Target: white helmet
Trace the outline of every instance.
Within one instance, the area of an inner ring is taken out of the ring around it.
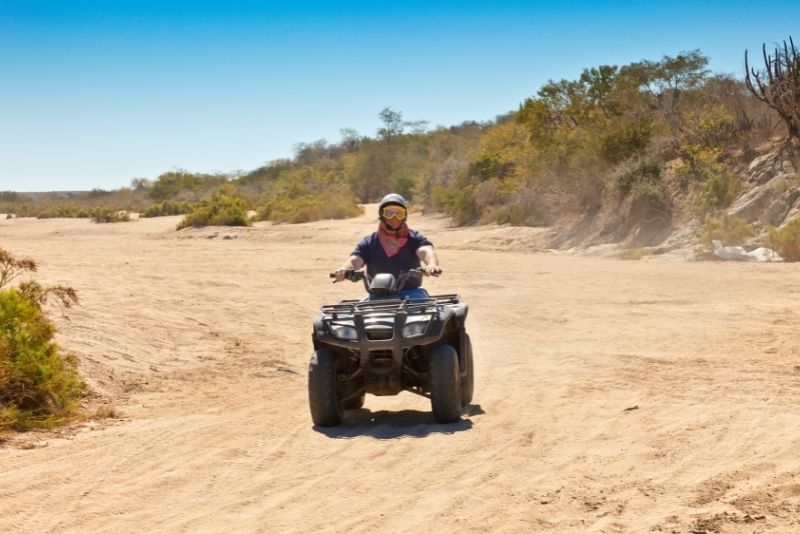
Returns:
[[[384,207],[388,205],[397,205],[401,206],[407,210],[408,206],[407,202],[404,197],[398,194],[394,193],[390,193],[383,197],[380,203],[379,208],[379,214]]]

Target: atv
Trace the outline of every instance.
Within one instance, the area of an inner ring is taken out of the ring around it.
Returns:
[[[377,275],[371,280],[364,271],[348,270],[345,278],[353,282],[363,281],[369,295],[366,299],[344,300],[337,304],[324,305],[314,321],[312,338],[314,350],[309,365],[308,387],[310,412],[314,424],[323,427],[336,426],[342,424],[344,409],[362,409],[367,393],[379,396],[396,395],[405,390],[430,399],[433,417],[437,423],[451,423],[459,420],[463,408],[472,401],[474,382],[473,358],[470,339],[464,327],[469,307],[455,294],[437,295],[419,299],[401,299],[399,295],[408,281],[422,276],[422,269],[414,269],[395,276],[387,273]]]

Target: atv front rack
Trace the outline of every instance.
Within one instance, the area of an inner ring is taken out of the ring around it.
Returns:
[[[313,340],[315,349],[326,348],[343,349],[359,361],[358,369],[350,379],[356,376],[363,382],[366,392],[377,395],[393,395],[404,389],[426,396],[424,391],[407,386],[404,370],[404,358],[408,351],[418,351],[442,343],[445,335],[450,337],[446,340],[454,347],[466,346],[466,334],[463,327],[468,307],[462,302],[457,294],[443,294],[421,299],[406,299],[345,300],[335,304],[322,306],[314,322]],[[406,332],[405,326],[413,323],[415,328]],[[420,332],[418,326],[424,324]]]
[[[369,314],[370,312],[385,313],[405,312],[407,314],[430,313],[432,307],[439,305],[456,304],[460,302],[459,295],[455,294],[433,295],[424,299],[381,299],[364,301],[357,299],[344,300],[337,304],[321,306],[321,312],[326,315],[331,315],[334,320],[340,315],[351,316],[355,314]]]

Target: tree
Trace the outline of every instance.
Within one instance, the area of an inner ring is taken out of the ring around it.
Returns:
[[[345,152],[354,152],[359,149],[361,142],[361,138],[357,130],[350,128],[340,129],[341,139],[340,145]]]
[[[696,87],[704,81],[708,74],[708,57],[703,55],[699,50],[678,53],[676,57],[664,56],[660,62],[644,61],[633,63],[620,69],[620,77],[625,78],[651,97],[656,108],[660,109],[665,118],[673,125],[677,121],[678,105],[682,95],[685,91]]]
[[[384,139],[389,139],[403,132],[404,124],[402,118],[402,112],[392,110],[389,106],[380,111],[379,116],[385,127],[378,129],[378,135]]]
[[[757,99],[763,102],[776,111],[786,124],[790,139],[800,140],[800,55],[790,36],[789,43],[783,42],[783,47],[775,46],[774,55],[767,54],[766,45],[761,45],[765,68],[763,72],[749,66],[747,49],[745,52],[746,86]]]
[[[296,143],[293,147],[295,163],[302,165],[312,164],[326,157],[328,157],[330,152],[327,140],[323,139],[319,139],[310,143]]]
[[[132,190],[139,191],[145,191],[151,186],[151,182],[146,178],[132,178],[130,186]]]

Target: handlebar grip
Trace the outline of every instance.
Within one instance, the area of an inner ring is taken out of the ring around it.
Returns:
[[[344,279],[349,281],[356,282],[364,278],[363,271],[359,271],[354,269],[349,269],[344,271]],[[329,273],[329,277],[335,279],[336,277],[336,272],[332,272],[334,273]]]

